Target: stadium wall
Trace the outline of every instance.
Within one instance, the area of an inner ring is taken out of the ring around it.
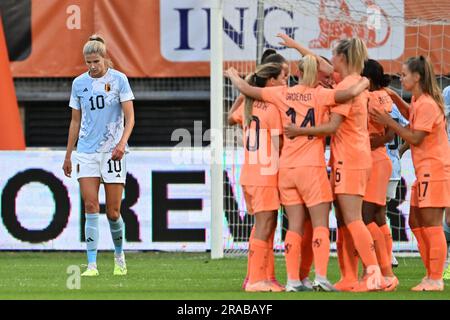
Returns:
[[[121,212],[126,225],[125,238],[125,250],[203,251],[210,250],[210,179],[209,162],[210,152],[206,148],[194,150],[186,148],[171,149],[133,150],[127,157],[127,182],[123,197]],[[23,152],[0,152],[0,191],[1,197],[0,250],[84,250],[84,216],[79,187],[75,177],[69,178],[64,176],[61,166],[64,155],[63,151],[27,151]],[[234,189],[235,182],[239,179],[239,165],[225,167],[226,181],[233,182],[225,185],[225,193],[234,197],[234,204],[239,210],[227,208],[224,218],[224,239],[225,247],[246,248],[248,239],[237,233],[234,222],[245,220],[245,203],[240,188]],[[414,172],[409,152],[402,159],[402,183],[407,193],[398,193],[397,198],[390,203],[392,212],[397,210],[400,227],[405,227],[405,221],[408,221],[409,202],[404,200],[409,198],[410,187],[414,180]],[[416,249],[408,227],[399,229],[392,225],[395,251],[408,251]],[[106,216],[100,220],[100,233],[99,250],[113,249]],[[280,226],[286,222],[281,221],[275,239],[275,247],[281,250],[284,235]],[[234,159],[227,159],[227,164],[241,163],[242,155]],[[336,222],[331,214],[330,228],[335,235]],[[100,194],[101,212],[105,210],[103,189]]]

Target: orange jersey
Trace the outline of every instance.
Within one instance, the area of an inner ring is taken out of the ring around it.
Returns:
[[[330,165],[334,167],[341,167],[349,169],[366,169],[371,167],[371,154],[369,134],[367,126],[368,120],[368,112],[367,108],[368,100],[368,93],[364,92],[347,103],[338,105],[330,110],[334,113],[342,114],[345,118],[334,135],[332,136],[330,149],[331,149]],[[344,78],[336,87],[337,90],[344,90],[356,84],[361,78],[361,76],[355,76],[351,75]]]
[[[385,111],[389,113],[392,111],[392,107],[393,101],[385,90],[376,90],[378,91],[369,92],[369,104],[368,106],[369,110],[369,114],[371,110],[376,109],[381,111]],[[386,131],[385,127],[382,125],[373,121],[369,115],[369,120],[368,125],[369,135],[373,134],[378,135],[384,135]],[[385,145],[382,145],[376,149],[371,152],[373,162],[383,160],[390,159],[387,153]]]
[[[293,123],[301,127],[309,127],[318,125],[324,122],[328,110],[327,106],[331,106],[335,104],[334,96],[336,91],[331,89],[326,89],[320,86],[312,88],[301,85],[297,85],[293,87],[276,87],[264,88],[262,91],[262,97],[264,101],[270,102],[277,106],[280,110],[283,127]],[[316,166],[325,167],[324,146],[323,137],[303,136],[298,136],[292,140],[284,136],[282,153],[280,159],[280,168],[293,168],[301,166]]]
[[[436,103],[429,95],[422,94],[416,101],[413,96],[410,111],[409,119],[410,123],[410,129],[415,130],[424,131],[428,133],[418,147],[411,145],[412,158],[417,179],[427,178],[430,180],[444,180],[448,178],[448,174],[450,167],[450,154],[449,145],[446,133],[445,116]]]
[[[281,121],[278,109],[272,104],[260,101],[255,101],[253,105],[252,114],[252,120],[249,126],[244,125],[244,108],[245,102],[240,105],[232,114],[233,120],[241,124],[244,132],[243,137],[243,142],[245,153],[245,157],[240,176],[240,185],[263,186],[277,186],[278,172],[278,152],[272,145],[272,140],[275,136],[279,137],[282,133],[282,129]]]

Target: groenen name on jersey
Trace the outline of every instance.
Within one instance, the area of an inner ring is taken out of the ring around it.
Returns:
[[[289,101],[295,101],[308,102],[312,100],[312,94],[310,93],[302,94],[304,93],[287,93],[286,96],[286,100]]]

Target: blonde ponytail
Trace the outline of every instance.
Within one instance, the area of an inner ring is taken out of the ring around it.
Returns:
[[[359,74],[363,71],[364,67],[364,63],[368,58],[368,53],[367,48],[363,41],[359,38],[353,38],[350,40],[341,40],[335,50],[337,54],[344,54],[346,58],[348,67],[351,72],[355,72]]]
[[[303,71],[302,84],[309,87],[315,87],[316,83],[317,83],[318,67],[318,61],[316,57],[312,55],[306,55],[303,59]]]

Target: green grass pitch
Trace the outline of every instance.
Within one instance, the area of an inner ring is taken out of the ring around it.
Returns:
[[[0,299],[147,299],[214,300],[237,299],[241,300],[252,299],[366,299],[450,299],[450,283],[446,282],[447,288],[442,292],[411,292],[409,289],[420,281],[425,271],[419,258],[399,258],[399,267],[394,270],[400,280],[400,286],[396,292],[388,293],[383,292],[365,293],[329,293],[317,292],[295,293],[244,293],[240,287],[246,271],[246,257],[230,258],[211,260],[208,253],[161,253],[155,252],[127,253],[128,276],[123,277],[113,276],[113,254],[108,252],[99,252],[98,265],[100,276],[93,278],[81,278],[81,289],[67,289],[68,275],[67,270],[70,265],[81,266],[85,261],[85,254],[80,252],[0,252]],[[281,283],[285,281],[285,264],[282,256],[277,256],[276,261],[277,276]],[[337,280],[339,275],[336,258],[330,258],[329,277],[333,282]]]

